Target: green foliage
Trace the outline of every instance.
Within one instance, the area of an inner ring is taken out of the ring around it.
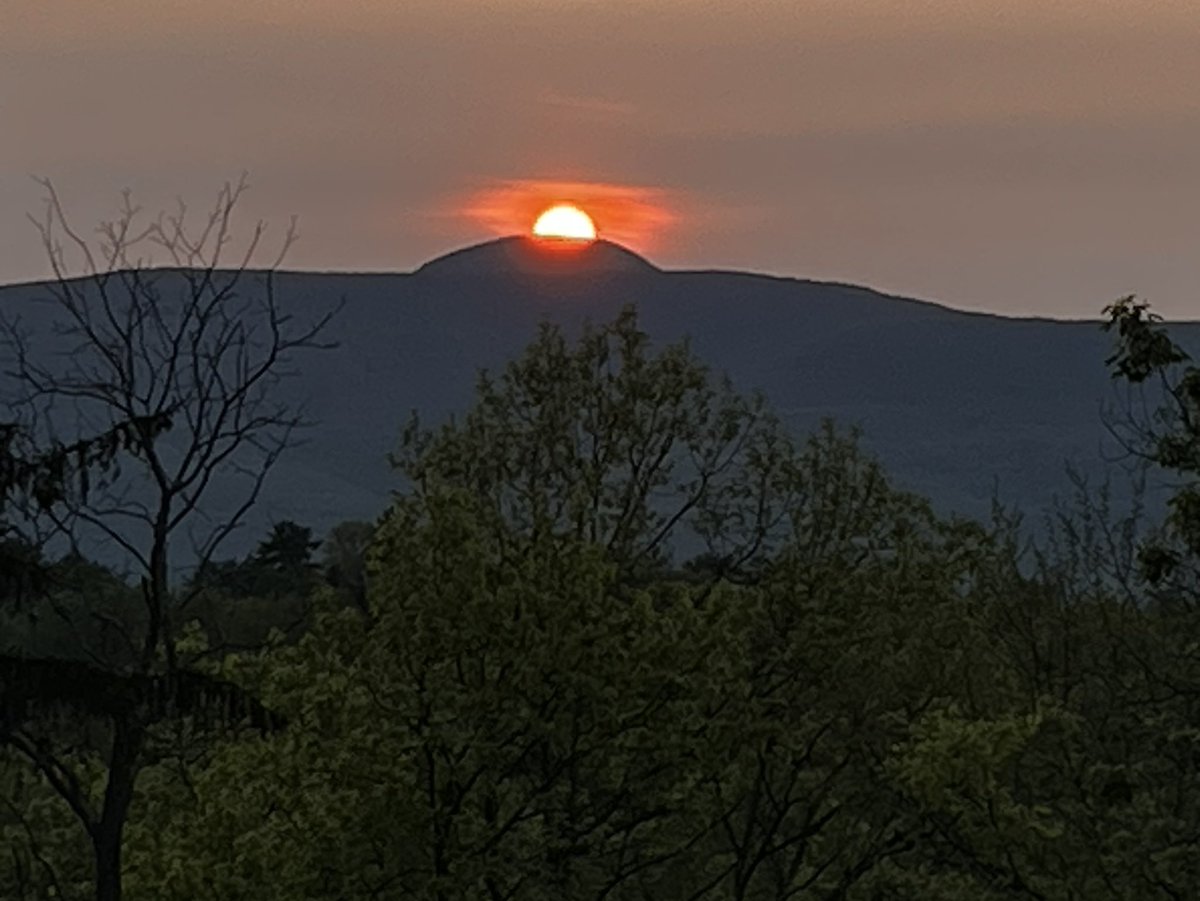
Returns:
[[[1107,320],[1102,327],[1107,331],[1116,331],[1117,347],[1105,363],[1114,369],[1114,375],[1136,384],[1189,359],[1188,355],[1172,341],[1166,330],[1161,326],[1162,318],[1151,311],[1148,304],[1139,301],[1133,296],[1128,296],[1104,308],[1103,313]]]
[[[1115,376],[1136,385],[1154,377],[1161,389],[1161,400],[1148,417],[1131,416],[1119,429],[1128,449],[1183,479],[1170,500],[1170,512],[1163,535],[1146,545],[1142,552],[1143,571],[1151,582],[1158,583],[1177,575],[1181,578],[1167,589],[1177,595],[1185,586],[1195,589],[1196,567],[1200,559],[1200,429],[1200,369],[1191,363],[1191,357],[1171,339],[1159,316],[1152,313],[1147,305],[1129,297],[1107,307],[1105,328],[1117,333],[1117,347],[1107,361]]]
[[[12,422],[0,422],[0,513],[13,499],[29,499],[43,509],[53,506],[73,490],[85,497],[97,472],[104,473],[117,465],[119,455],[134,448],[138,442],[156,437],[171,427],[172,411],[166,410],[142,416],[131,416],[104,431],[68,444],[53,442],[48,447],[37,445],[27,430]]]
[[[788,443],[759,398],[743,398],[691,356],[685,344],[669,347],[656,355],[649,353],[647,336],[637,328],[635,312],[628,308],[612,325],[587,329],[573,348],[559,330],[545,325],[525,355],[497,378],[484,373],[479,380],[476,404],[463,420],[426,432],[414,417],[394,461],[417,497],[452,486],[475,494],[502,540],[536,540],[547,534],[602,546],[611,560],[631,574],[648,574],[668,563],[672,550],[696,553],[708,549],[726,567],[738,568],[767,550],[774,520],[780,513],[771,482]]]
[[[262,708],[234,685],[179,666],[174,619],[178,610],[170,568],[176,542],[185,532],[204,560],[235,529],[303,419],[273,394],[293,351],[324,347],[319,337],[331,314],[304,325],[277,308],[271,271],[249,274],[242,265],[222,265],[233,213],[246,184],[225,185],[197,231],[188,226],[186,210],[142,224],[128,195],[118,215],[98,228],[99,240],[91,244],[70,223],[49,181],[44,216],[34,220],[55,279],[47,286],[57,317],[43,335],[26,334],[14,316],[0,330],[11,365],[5,373],[17,422],[0,424],[0,560],[8,601],[30,595],[69,623],[73,612],[41,576],[34,535],[87,544],[98,538],[115,546],[135,568],[143,619],[109,616],[89,595],[111,589],[102,579],[80,591],[85,624],[112,622],[127,646],[122,654],[96,653],[86,637],[66,656],[28,653],[39,635],[20,636],[14,653],[0,656],[0,747],[14,750],[55,793],[89,841],[96,901],[121,901],[124,835],[140,772],[166,753],[159,746],[166,723],[203,732],[208,724],[232,729],[247,714],[264,721]],[[261,571],[281,579],[312,551],[310,536],[281,530],[259,563]],[[231,472],[241,477],[243,494],[224,519],[210,521],[206,495]],[[37,442],[81,423],[105,423],[107,430],[67,444]],[[175,263],[175,271],[145,268],[144,241]],[[81,744],[64,724],[69,716],[98,731]],[[120,455],[136,461],[134,478],[121,478]],[[174,419],[177,429],[170,447],[158,440]],[[21,879],[28,870],[14,855],[14,870]],[[169,753],[182,761],[188,749],[174,746]],[[271,590],[298,591],[292,582]],[[258,247],[261,224],[249,238]],[[100,792],[89,776],[99,771]]]
[[[42,901],[46,899],[79,899],[87,897],[92,878],[85,838],[71,814],[56,793],[13,752],[0,749],[0,850],[0,897],[14,901]]]
[[[375,533],[374,524],[357,521],[345,521],[332,528],[322,545],[322,572],[327,583],[347,596],[350,602],[361,609],[366,610],[367,600],[367,554]]]
[[[203,886],[222,897],[567,898],[771,897],[846,893],[882,863],[911,848],[922,814],[890,780],[889,755],[905,739],[911,715],[954,687],[970,656],[939,660],[934,650],[953,640],[955,605],[987,540],[978,529],[939,522],[922,502],[895,491],[853,440],[828,427],[794,450],[758,402],[741,399],[677,346],[653,356],[630,314],[571,345],[550,329],[499,380],[482,379],[479,403],[465,419],[429,434],[410,428],[398,459],[412,486],[385,515],[370,549],[370,619],[329,601],[301,643],[231,664],[292,722],[287,736],[219,751],[194,784],[196,797],[160,826],[137,871],[170,873],[170,897],[191,897]],[[671,563],[671,547],[705,550],[704,562],[682,572]]]
[[[238,598],[266,598],[303,597],[314,587],[317,568],[312,556],[321,543],[313,539],[312,529],[287,520],[274,523],[268,536],[260,542],[255,552],[241,560],[213,561],[207,563],[194,574],[189,587],[189,593],[207,590]]]
[[[168,411],[148,416],[131,417],[99,433],[68,444],[53,442],[46,446],[39,445],[25,428],[16,423],[0,421],[0,609],[24,608],[43,598],[49,587],[41,548],[22,527],[35,515],[49,510],[71,495],[86,498],[94,481],[119,468],[119,456],[140,440],[157,436],[171,427],[171,415]]]
[[[320,542],[313,540],[312,528],[302,526],[290,521],[282,521],[274,524],[270,534],[259,546],[254,556],[255,561],[262,569],[280,574],[289,574],[303,572],[313,567],[312,557],[315,550],[320,546]]]
[[[127,835],[126,886],[131,899],[509,899],[513,901],[681,901],[1071,899],[1177,899],[1200,893],[1195,824],[1200,823],[1200,662],[1193,605],[1171,591],[1178,574],[1148,590],[1135,571],[1137,533],[1100,504],[1062,513],[1051,539],[1027,555],[1016,527],[1002,519],[993,528],[939,518],[924,501],[896,489],[850,434],[827,424],[800,443],[783,436],[760,401],[740,397],[678,345],[654,351],[631,313],[572,342],[550,328],[503,374],[481,378],[477,405],[462,419],[428,432],[412,424],[396,457],[407,484],[376,527],[346,523],[323,547],[328,585],[316,590],[310,628],[253,653],[230,653],[196,626],[176,646],[214,684],[237,686],[287,718],[286,730],[226,739],[195,729],[187,716],[156,724]],[[48,894],[51,876],[81,888],[75,835],[40,780],[12,781],[0,758],[0,781],[30,819],[0,813],[0,835],[16,849],[0,870],[0,894]],[[244,565],[310,571],[311,534],[280,527]],[[84,773],[91,744],[77,740]]]

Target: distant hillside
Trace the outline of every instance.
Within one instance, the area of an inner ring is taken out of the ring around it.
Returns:
[[[1034,512],[1066,490],[1064,467],[1069,459],[1091,474],[1101,472],[1106,433],[1101,420],[1101,404],[1116,398],[1104,364],[1111,342],[1095,322],[1066,322],[972,314],[850,286],[731,272],[662,271],[619,246],[600,241],[583,251],[542,252],[523,239],[505,239],[449,254],[408,275],[281,273],[276,283],[286,308],[302,316],[346,302],[330,333],[340,348],[304,358],[308,367],[284,387],[289,396],[307,400],[309,415],[320,423],[279,467],[241,544],[244,549],[273,519],[292,518],[322,531],[341,519],[374,517],[397,485],[385,460],[405,419],[415,409],[430,423],[467,407],[479,367],[497,368],[520,351],[545,319],[576,330],[585,320],[610,321],[624,304],[637,304],[643,327],[660,343],[688,336],[699,356],[746,388],[761,389],[798,435],[826,416],[864,428],[866,445],[880,456],[898,483],[932,497],[942,509],[985,515],[995,484],[1003,497]],[[0,306],[36,329],[45,323],[42,286],[0,287]],[[1200,346],[1200,323],[1177,324],[1175,334],[1185,345]]]

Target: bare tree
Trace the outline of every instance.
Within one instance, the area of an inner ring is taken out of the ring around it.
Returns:
[[[223,186],[212,208],[193,225],[182,201],[175,212],[146,221],[126,192],[119,216],[100,225],[97,240],[89,240],[73,228],[51,183],[45,180],[46,204],[42,217],[33,217],[55,277],[48,286],[55,316],[48,335],[34,335],[16,318],[2,322],[7,374],[16,396],[11,403],[25,434],[56,447],[67,446],[60,435],[118,434],[127,464],[96,471],[83,465],[39,511],[70,542],[102,542],[123,552],[138,581],[145,620],[130,637],[136,662],[132,672],[102,674],[94,667],[6,659],[0,667],[0,740],[25,755],[79,817],[95,849],[96,899],[114,901],[121,896],[121,840],[126,817],[153,724],[167,716],[207,708],[212,696],[229,696],[233,689],[181,669],[170,615],[181,599],[174,596],[171,568],[186,541],[193,565],[203,566],[246,519],[273,467],[304,424],[303,411],[281,400],[277,389],[297,353],[330,346],[321,339],[333,310],[301,323],[280,306],[274,275],[296,236],[292,223],[264,269],[251,268],[263,248],[264,226],[257,223],[232,259],[234,212],[247,187],[244,180]],[[34,735],[36,703],[88,711],[108,724],[106,785],[100,800],[90,799],[65,758],[56,757],[44,736]],[[81,690],[81,679],[106,688],[99,694]],[[244,703],[233,708],[244,714],[254,706]]]

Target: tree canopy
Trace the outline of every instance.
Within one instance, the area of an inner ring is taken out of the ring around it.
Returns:
[[[206,733],[172,719],[151,737],[184,750],[146,765],[131,806],[124,871],[131,899],[255,898],[762,901],[1185,898],[1200,890],[1194,596],[1182,574],[1193,562],[1178,505],[1163,529],[1141,536],[1094,498],[1063,514],[1049,539],[1032,544],[1009,517],[985,525],[941,516],[922,499],[895,487],[853,434],[828,423],[804,439],[784,434],[765,403],[709,371],[684,344],[653,348],[631,312],[573,338],[546,326],[518,361],[480,378],[475,403],[462,417],[430,428],[411,421],[394,459],[402,486],[378,523],[340,526],[323,544],[324,581],[314,571],[312,532],[282,522],[240,566],[304,573],[314,612],[302,630],[254,649],[214,649],[212,634],[195,628],[178,638],[181,655],[286,720],[286,728],[250,734]],[[73,836],[46,786],[0,758],[0,832],[16,850],[0,871],[0,893],[13,897],[86,896]],[[1153,421],[1177,442],[1190,441],[1186,357],[1139,329],[1167,335],[1143,307],[1115,306],[1116,374],[1139,385],[1161,375],[1171,412]],[[1147,568],[1161,545],[1178,555],[1164,573]],[[1155,459],[1187,475],[1177,456]]]

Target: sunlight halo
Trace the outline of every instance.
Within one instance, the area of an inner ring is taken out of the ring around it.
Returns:
[[[577,206],[566,203],[559,203],[540,213],[532,228],[532,232],[535,237],[583,241],[593,241],[597,235],[594,223],[590,216]]]

